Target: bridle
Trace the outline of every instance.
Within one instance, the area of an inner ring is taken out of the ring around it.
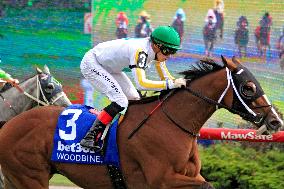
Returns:
[[[232,76],[232,72],[227,68],[226,67],[227,79],[227,86],[221,95],[217,102],[220,103],[222,101],[230,86],[231,85],[238,100],[248,113],[245,113],[229,107],[223,106],[223,108],[225,108],[229,111],[233,113],[237,114],[244,118],[246,120],[252,122],[260,127],[263,123],[268,114],[267,112],[265,115],[261,115],[254,112],[253,109],[257,109],[261,108],[270,107],[270,110],[272,106],[271,104],[263,106],[258,106],[251,108],[247,105],[241,96],[236,86]],[[216,104],[216,110],[218,109],[220,105]],[[239,72],[235,73],[238,74],[239,74]]]
[[[37,106],[41,106],[39,105],[45,106],[52,105],[57,101],[64,95],[62,92],[58,93],[49,100],[47,99],[45,94],[43,91],[41,83],[40,84],[39,73],[36,78],[36,90],[37,92],[36,97],[28,93],[23,89],[18,85],[20,84],[11,83],[13,87],[14,87],[21,93],[22,93],[29,98],[33,100],[37,103]],[[0,93],[0,97],[3,99],[4,103],[8,105],[9,108],[13,110],[15,114],[19,114],[18,113],[9,101]]]
[[[162,111],[167,118],[176,126],[183,131],[190,135],[194,137],[198,137],[200,133],[194,133],[186,129],[180,124],[176,121],[174,119],[165,109],[163,105],[164,105],[166,100],[170,97],[178,90],[185,90],[195,96],[207,102],[208,103],[216,106],[216,110],[220,108],[224,108],[231,112],[232,113],[240,115],[242,118],[255,124],[259,127],[263,124],[268,114],[271,110],[272,105],[271,104],[264,106],[259,106],[252,108],[249,107],[244,101],[236,88],[234,80],[232,76],[232,72],[226,67],[227,82],[227,86],[226,87],[219,98],[218,101],[216,101],[206,96],[205,96],[198,92],[193,90],[189,87],[186,87],[182,89],[174,89],[172,90],[166,95],[161,99],[160,100],[160,95],[158,100],[160,101],[158,105],[141,121],[137,128],[133,130],[130,134],[128,138],[129,139],[136,133],[149,118],[158,107],[161,106]],[[225,105],[221,103],[228,91],[231,84],[233,89],[234,93],[239,101],[244,107],[247,112],[243,112]],[[264,108],[265,107],[270,107],[270,111],[263,115],[255,113],[252,109]]]
[[[183,89],[185,90],[197,97],[211,104],[216,106],[216,110],[220,108],[224,108],[233,113],[236,114],[240,115],[242,118],[255,124],[259,127],[263,124],[268,114],[268,111],[265,115],[261,115],[254,112],[244,101],[238,91],[234,83],[234,82],[231,71],[227,68],[226,67],[227,79],[227,85],[225,89],[217,101],[214,100],[205,96],[200,93],[195,91],[188,87],[187,87]],[[231,85],[234,91],[234,93],[237,97],[239,101],[244,107],[247,111],[247,113],[232,108],[225,105],[221,103],[228,90]],[[199,134],[187,130],[175,121],[168,113],[164,108],[162,104],[161,106],[162,110],[166,117],[173,122],[176,126],[192,136],[199,136]],[[263,106],[259,106],[252,108],[255,109],[267,107],[270,107],[270,112],[272,106],[270,103],[269,105]],[[172,94],[168,96],[166,96],[167,98],[172,95],[177,90],[175,89],[170,92]]]

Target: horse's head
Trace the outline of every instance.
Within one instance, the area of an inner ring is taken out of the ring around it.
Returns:
[[[237,111],[232,113],[237,113],[245,119],[255,124],[259,129],[260,134],[267,130],[269,134],[278,131],[283,126],[283,122],[269,101],[264,92],[258,81],[248,69],[242,65],[240,63],[234,56],[231,61],[226,59],[222,56],[222,61],[226,67],[228,80],[228,86],[231,85],[234,92],[229,95],[225,95],[223,101],[228,103],[227,106],[231,107],[232,110],[236,110]]]
[[[51,75],[49,70],[47,66],[44,66],[44,67],[43,71],[38,68],[37,67],[37,72],[38,80],[40,84],[40,96],[41,100],[50,105],[66,106],[71,105],[71,103],[64,92],[63,93],[62,85]]]

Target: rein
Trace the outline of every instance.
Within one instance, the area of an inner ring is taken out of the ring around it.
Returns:
[[[42,87],[39,80],[39,76],[37,74],[37,96],[36,98],[33,96],[24,91],[16,84],[16,88],[21,90],[20,91],[21,93],[22,91],[25,95],[38,103],[38,107],[40,103],[41,105],[45,106],[52,105],[63,96],[64,96],[64,92],[63,94],[62,92],[56,95],[50,99],[51,101],[49,102],[44,94]],[[40,100],[40,96],[41,94],[44,101]],[[38,89],[39,87],[39,91]]]
[[[63,94],[59,95],[54,96],[56,97],[51,98],[52,101],[50,102],[47,100],[45,94],[44,96],[43,90],[40,83],[38,74],[36,83],[37,87],[37,93],[36,97],[28,93],[22,89],[19,85],[19,84],[14,83],[10,82],[14,88],[15,87],[20,93],[22,93],[29,98],[37,102],[38,106],[41,105],[46,106],[54,104],[57,100],[63,96]],[[19,114],[18,113],[9,101],[0,93],[0,96],[3,100],[9,107],[9,108],[13,110],[15,114]],[[43,98],[43,101],[39,99],[41,94]],[[56,99],[53,99],[54,98]]]
[[[165,110],[162,104],[161,107],[162,111],[170,121],[180,129],[186,133],[194,137],[198,137],[201,135],[198,133],[194,133],[188,130],[183,127],[172,118]],[[172,91],[175,92],[175,90]]]
[[[36,98],[33,96],[29,94],[23,90],[21,89],[23,91],[24,95],[25,95],[38,103],[38,107],[40,103],[42,105],[44,106],[48,106],[49,104],[49,103],[46,98],[42,90],[42,88],[40,84],[39,78],[38,78],[39,76],[37,75],[37,96]],[[42,95],[44,102],[39,99],[40,94]]]
[[[220,102],[213,100],[205,96],[203,96],[199,93],[189,88],[186,88],[186,90],[195,96],[209,103],[209,104],[216,105],[217,108],[215,109],[219,109],[219,107],[226,109],[231,112],[235,114],[237,114],[244,118],[245,119],[249,120],[250,121],[256,122],[255,119],[257,115],[256,116],[245,113],[242,112],[231,108],[225,105],[220,103]],[[260,122],[262,119],[259,120],[259,121]],[[260,108],[259,106],[258,108]]]
[[[132,137],[143,125],[150,117],[163,103],[166,99],[170,97],[175,91],[176,90],[171,90],[162,100],[158,99],[160,101],[156,107],[147,115],[145,117],[138,125],[137,128],[136,128],[132,131],[128,137],[128,139],[131,139]]]
[[[9,101],[7,100],[6,99],[2,94],[1,92],[0,95],[0,96],[5,104],[8,105],[9,108],[13,110],[13,111],[17,116],[18,113]]]
[[[226,109],[231,112],[239,115],[246,120],[253,122],[258,125],[262,125],[267,115],[264,116],[256,114],[253,110],[247,106],[240,96],[234,84],[234,83],[233,79],[231,75],[231,71],[227,68],[226,69],[227,75],[227,79],[228,83],[227,86],[223,92],[218,100],[219,101],[216,101],[212,99],[202,95],[201,93],[195,91],[188,87],[184,89],[193,95],[207,102],[208,103],[216,106],[216,110],[220,107]],[[150,117],[154,112],[157,108],[161,106],[162,110],[162,111],[171,122],[180,129],[190,135],[194,137],[198,137],[200,133],[197,133],[197,134],[187,130],[178,123],[167,113],[163,107],[163,102],[171,96],[173,95],[176,90],[177,89],[173,89],[161,100],[160,101],[158,105],[147,115],[130,134],[127,139],[131,139],[133,135],[137,132]],[[229,107],[221,103],[221,102],[228,90],[231,84],[231,82],[234,91],[238,98],[238,99],[249,113],[245,113]],[[271,107],[271,105],[267,105],[269,106],[260,106],[255,108],[270,107]]]

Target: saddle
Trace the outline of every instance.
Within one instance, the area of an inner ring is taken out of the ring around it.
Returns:
[[[106,165],[108,169],[114,188],[119,188],[124,189],[126,185],[125,184],[122,174],[120,170],[120,163],[117,142],[117,137],[116,139],[119,118],[115,118],[110,127],[108,133],[107,137],[102,140],[102,145],[106,144],[104,153],[99,152],[95,152],[89,149],[83,148],[80,144],[81,139],[83,138],[89,129],[92,125],[96,118],[97,111],[91,107],[85,105],[75,104],[64,109],[59,117],[53,140],[54,144],[52,152],[51,160],[56,162],[60,162],[82,164],[87,164]]]
[[[104,152],[96,152],[86,148],[82,147],[80,144],[81,139],[83,138],[96,119],[96,111],[91,107],[84,105],[74,104],[64,109],[58,119],[57,125],[54,136],[54,145],[52,153],[52,161],[85,164],[109,164],[114,165],[119,167],[118,147],[117,146],[116,137],[119,119],[115,118],[107,133],[106,137],[100,141],[100,145],[106,145]]]
[[[0,121],[0,128],[4,127],[3,126],[7,121]]]

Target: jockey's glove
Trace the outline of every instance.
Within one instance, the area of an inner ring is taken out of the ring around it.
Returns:
[[[181,88],[182,86],[186,86],[186,79],[182,78],[177,78],[179,79],[171,80],[166,80],[167,84],[167,88],[170,89],[177,88]]]
[[[11,82],[15,84],[19,84],[19,80],[17,79],[11,79]]]

